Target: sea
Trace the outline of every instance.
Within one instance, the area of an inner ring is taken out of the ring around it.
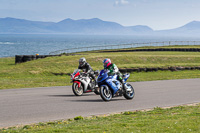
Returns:
[[[16,55],[36,55],[34,54],[47,55],[54,51],[66,49],[70,49],[82,47],[104,46],[115,45],[125,44],[138,43],[154,42],[171,41],[200,41],[200,37],[177,37],[155,36],[142,36],[120,35],[76,35],[56,34],[0,34],[0,57],[13,57]]]

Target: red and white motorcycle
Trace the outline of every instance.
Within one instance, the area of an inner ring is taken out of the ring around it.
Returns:
[[[83,93],[93,92],[98,95],[100,94],[99,92],[99,88],[95,86],[95,81],[88,75],[90,74],[83,73],[82,74],[80,69],[76,69],[76,71],[75,69],[72,75],[71,73],[71,80],[73,81],[70,81],[74,83],[72,85],[72,89],[73,93],[77,96],[79,96],[83,95]],[[95,71],[94,73],[96,77],[99,73],[99,71]]]

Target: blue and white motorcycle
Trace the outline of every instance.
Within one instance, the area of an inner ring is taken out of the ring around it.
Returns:
[[[101,98],[105,101],[109,101],[114,97],[118,96],[122,96],[122,95],[127,99],[133,99],[135,94],[134,89],[129,83],[126,83],[127,79],[129,78],[130,74],[125,74],[123,75],[124,85],[126,87],[123,87],[122,83],[118,80],[117,79],[117,75],[108,75],[108,71],[104,69],[102,70],[101,70],[99,75],[97,79],[97,82],[100,89],[100,94]]]

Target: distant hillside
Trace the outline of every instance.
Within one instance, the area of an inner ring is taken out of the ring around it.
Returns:
[[[198,21],[193,21],[189,23],[188,23],[185,25],[174,29],[164,30],[158,31],[155,33],[159,34],[164,35],[169,35],[184,36],[200,36],[200,22]]]
[[[0,33],[56,33],[77,34],[126,34],[139,34],[149,32],[153,32],[153,30],[147,26],[137,26],[125,27],[119,24],[114,22],[104,21],[97,18],[89,19],[82,19],[78,20],[66,19],[59,22],[58,23],[50,22],[31,21],[22,19],[10,18],[0,18]]]
[[[154,32],[150,27],[141,25],[137,25],[135,26],[130,26],[126,28],[129,30],[131,30],[129,31],[135,34],[148,34],[146,35],[151,34]]]
[[[50,29],[57,32],[73,33],[82,34],[86,33],[87,34],[91,33],[92,34],[113,34],[120,31],[123,31],[124,27],[119,24],[113,22],[103,21],[97,18],[93,18],[95,19],[84,19],[78,20],[66,19],[57,23],[54,24],[48,27]]]
[[[53,22],[46,22],[34,21],[30,21],[22,19],[8,18],[0,18],[0,33],[46,33],[53,32],[45,28],[53,24]]]
[[[144,25],[128,26],[123,26],[119,24],[114,22],[104,21],[97,18],[89,19],[85,19],[75,20],[69,19],[69,18],[56,23],[55,22],[51,22],[31,21],[22,19],[10,18],[0,18],[0,34],[4,34],[29,33],[35,33],[33,34],[46,33],[53,34],[53,33],[74,34],[88,34],[115,35],[153,35],[178,36],[199,36],[200,34],[200,22],[198,21],[193,21],[183,26],[174,29],[155,31],[153,30],[149,27]]]

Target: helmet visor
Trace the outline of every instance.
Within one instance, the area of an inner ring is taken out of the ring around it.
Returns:
[[[79,62],[80,65],[83,65],[83,62]]]
[[[104,67],[107,67],[107,63],[104,63]]]

